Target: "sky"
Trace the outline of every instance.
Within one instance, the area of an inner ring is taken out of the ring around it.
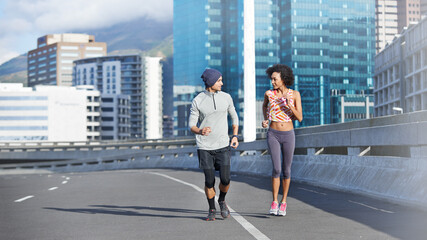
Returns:
[[[87,30],[112,26],[112,25],[133,20],[144,16],[148,18],[160,21],[168,21],[172,20],[173,12],[173,0],[0,0],[0,65],[5,62],[28,51],[36,48],[37,42],[37,38],[49,34],[71,32],[76,29],[83,30]]]

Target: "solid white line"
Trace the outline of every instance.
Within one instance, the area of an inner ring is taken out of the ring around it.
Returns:
[[[371,209],[387,213],[394,213],[394,212],[382,209],[377,208],[361,203],[349,200],[348,200],[349,202],[357,204]]]
[[[58,187],[53,187],[51,188],[47,189],[50,191],[58,189]]]
[[[228,205],[228,207],[230,211],[230,215],[253,236],[257,239],[261,239],[265,240],[269,239],[268,237],[261,232],[254,226],[246,220],[246,219],[236,212]],[[161,176],[183,184],[189,186],[202,193],[205,194],[204,190],[195,185],[167,175],[165,174],[158,173],[154,172],[149,172],[149,173]]]
[[[29,195],[31,196],[27,196],[23,198],[13,201],[15,202],[21,202],[34,197],[35,196]]]

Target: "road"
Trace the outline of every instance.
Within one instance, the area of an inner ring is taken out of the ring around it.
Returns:
[[[266,177],[239,175],[232,175],[232,184],[226,199],[233,212],[231,218],[223,220],[219,214],[215,222],[206,222],[207,202],[202,190],[204,182],[203,174],[199,171],[162,169],[140,169],[98,172],[37,174],[29,175],[0,175],[0,239],[14,240],[19,239],[171,239],[337,239],[427,239],[427,212],[416,208],[399,205],[364,196],[322,188],[307,184],[293,182],[290,189],[287,216],[283,217],[271,216],[267,214],[271,202],[270,179]]]

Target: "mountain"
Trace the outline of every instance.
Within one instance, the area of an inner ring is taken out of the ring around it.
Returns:
[[[0,75],[4,75],[19,72],[27,69],[27,53],[23,54],[10,60],[0,65]]]
[[[164,22],[159,22],[149,19],[143,17],[129,22],[117,24],[107,28],[79,31],[72,31],[75,33],[84,33],[94,35],[97,42],[106,42],[109,55],[126,52],[131,53],[144,52],[151,56],[171,57],[173,52],[173,39],[172,20]],[[0,65],[0,82],[26,82],[27,64],[27,55],[26,53]]]
[[[173,29],[172,20],[164,22],[160,22],[143,17],[132,21],[115,25],[104,29],[94,30],[74,31],[81,33],[86,33],[95,36],[95,41],[100,42],[106,42],[108,51],[109,52],[117,50],[130,49],[137,49],[145,51],[149,50],[157,46],[164,39],[173,34]]]

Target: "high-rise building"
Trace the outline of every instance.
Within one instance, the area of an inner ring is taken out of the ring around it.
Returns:
[[[331,93],[350,94],[362,97],[371,94],[375,49],[375,3],[370,0],[349,0],[343,1],[321,0],[255,0],[255,52],[256,98],[258,106],[263,100],[265,91],[271,87],[270,82],[265,73],[266,68],[277,63],[288,64],[295,72],[295,85],[291,87],[301,92],[304,117],[304,121],[296,126],[307,126],[331,123],[335,121],[331,114]],[[203,86],[200,76],[206,67],[222,70],[224,83],[223,89],[233,97],[242,124],[244,87],[243,64],[243,14],[244,0],[182,0],[174,2],[174,85],[186,85]],[[263,115],[260,107],[257,111],[257,116]],[[257,126],[262,126],[258,121]],[[257,121],[263,118],[257,117]]]
[[[45,85],[72,86],[72,81],[73,61],[78,59],[105,56],[107,52],[107,45],[103,42],[95,42],[95,37],[91,35],[81,34],[51,34],[38,38],[37,43],[37,48],[29,51],[27,60],[28,66],[28,71],[27,75],[28,79],[28,86]]]
[[[136,54],[131,55],[109,56],[84,59],[74,61],[74,85],[93,85],[103,94],[120,94],[130,96],[130,138],[134,139],[141,138],[153,139],[162,137],[162,71],[160,58],[146,57]]]
[[[174,1],[174,86],[185,86],[190,85],[204,87],[201,76],[205,68],[213,68],[222,72],[224,85],[223,90],[232,96],[241,124],[243,120],[243,62],[243,0],[232,0],[228,1],[210,0],[197,1],[193,0]],[[277,28],[279,23],[277,15],[279,11],[278,5],[272,1],[255,0],[255,17],[257,21],[255,28],[257,33],[255,42],[256,60],[256,68],[255,72],[257,81],[256,88],[257,101],[262,101],[264,93],[270,86],[270,81],[265,72],[266,68],[270,65],[279,62],[279,46],[278,41],[279,35]],[[182,133],[183,129],[187,129],[186,125],[177,132]],[[175,126],[179,125],[174,118]]]
[[[100,140],[100,107],[99,91],[94,90],[93,87],[79,87],[47,86],[25,87],[21,84],[0,84],[0,141],[79,141]]]
[[[375,60],[375,77],[374,75],[375,88],[374,92],[375,96],[375,116],[382,116],[423,110],[427,110],[427,18],[423,18],[419,23],[408,27],[405,31],[381,52],[376,55]]]
[[[399,33],[398,28],[398,0],[376,0],[376,51],[377,53],[385,47],[387,43],[391,43],[395,36],[395,35]]]
[[[334,119],[331,115],[331,107],[334,103],[332,95],[347,95],[364,96],[372,93],[375,49],[375,9],[374,2],[370,0],[351,0],[341,1],[315,0],[293,1],[281,1],[280,28],[281,38],[281,62],[293,67],[295,78],[295,89],[301,93],[304,116],[303,126],[308,126],[333,123]]]
[[[421,19],[421,5],[420,0],[398,0],[398,27],[399,33],[406,27],[411,24],[415,24],[417,22]]]

